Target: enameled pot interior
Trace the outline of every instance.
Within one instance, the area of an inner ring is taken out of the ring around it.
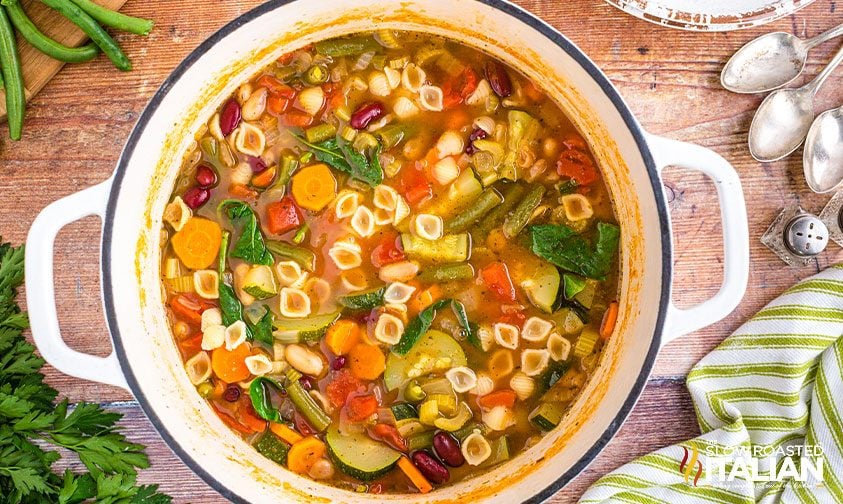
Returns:
[[[161,213],[167,203],[182,159],[193,141],[192,134],[242,81],[282,54],[317,40],[378,27],[433,32],[475,46],[499,57],[542,85],[557,101],[589,141],[607,179],[622,229],[622,267],[621,318],[598,370],[562,424],[537,445],[494,470],[464,482],[444,487],[424,496],[381,495],[378,500],[425,502],[473,501],[518,502],[546,497],[581,471],[618,428],[643,387],[656,352],[669,289],[670,244],[663,195],[639,127],[606,78],[568,41],[518,8],[498,1],[453,0],[448,2],[392,0],[313,0],[293,2],[271,1],[235,21],[198,48],[164,84],[134,129],[118,167],[105,225],[103,249],[103,282],[107,317],[127,379],[151,421],[178,455],[211,485],[232,500],[254,502],[282,499],[286,502],[314,502],[315,498],[344,502],[368,502],[367,496],[336,489],[295,475],[258,454],[219,420],[187,379],[166,320],[159,277]]]

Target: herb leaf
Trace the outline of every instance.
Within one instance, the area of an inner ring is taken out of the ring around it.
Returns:
[[[246,323],[253,337],[253,339],[271,346],[274,342],[274,339],[272,335],[273,325],[273,314],[269,308],[265,306],[265,312],[258,322],[254,324]]]
[[[613,259],[618,247],[620,232],[619,226],[599,221],[597,225],[597,235],[593,249],[589,242],[567,226],[548,224],[531,226],[531,250],[538,256],[565,270],[593,279],[603,280],[610,271]]]
[[[271,265],[275,263],[271,254],[267,249],[256,215],[249,204],[238,200],[224,200],[218,207],[218,212],[224,212],[233,223],[243,222],[241,234],[230,255],[254,264]]]
[[[252,405],[255,411],[261,418],[277,423],[283,423],[285,420],[281,415],[279,410],[273,406],[268,393],[267,388],[272,387],[281,392],[285,390],[283,385],[279,382],[265,376],[261,376],[253,380],[249,388],[249,392]]]
[[[223,325],[228,326],[238,321],[243,320],[243,307],[234,290],[230,285],[221,282],[219,286],[219,299]],[[251,341],[254,337],[251,325],[246,323],[247,340]]]
[[[318,160],[332,167],[366,183],[373,187],[382,183],[384,176],[383,170],[379,161],[379,157],[382,147],[379,143],[372,151],[369,157],[349,147],[345,144],[340,145],[335,137],[317,144],[307,142],[304,138],[297,136],[295,137],[310,150]]]
[[[407,354],[418,341],[423,334],[427,332],[436,316],[438,310],[450,305],[459,323],[465,332],[468,340],[471,344],[480,347],[480,342],[476,332],[476,327],[468,321],[464,305],[460,302],[449,298],[445,298],[438,301],[423,310],[413,319],[408,323],[402,336],[398,343],[392,347],[392,352],[402,356]]]

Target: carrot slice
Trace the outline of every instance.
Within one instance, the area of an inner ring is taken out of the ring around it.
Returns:
[[[181,230],[172,237],[171,242],[175,253],[188,268],[195,269],[204,269],[210,266],[217,256],[221,241],[222,233],[220,226],[215,222],[201,217],[191,217]]]
[[[353,321],[344,319],[336,322],[329,328],[325,337],[326,344],[333,353],[338,356],[347,354],[360,340],[360,330],[358,325]]]
[[[305,167],[298,171],[292,178],[292,194],[299,206],[314,211],[318,211],[322,209],[332,201],[336,196],[337,192],[337,185],[336,180],[327,165],[321,163]]]
[[[251,354],[247,344],[242,344],[232,350],[227,350],[224,346],[216,349],[212,352],[211,358],[212,368],[217,377],[228,383],[234,383],[248,379],[251,375],[245,363],[245,358]]]
[[[292,445],[304,439],[302,435],[287,426],[287,425],[279,423],[270,423],[270,430],[277,436],[288,443]]]
[[[431,305],[442,296],[441,288],[436,284],[434,284],[429,287],[415,294],[410,300],[408,304],[408,308],[410,312],[416,313],[420,312]]]
[[[325,444],[314,436],[308,436],[292,445],[288,453],[287,460],[287,467],[292,471],[299,474],[306,474],[316,462],[324,456],[326,449]]]
[[[412,463],[406,456],[401,456],[397,464],[402,471],[410,480],[417,489],[422,493],[429,493],[433,488],[431,484],[417,468]]]
[[[516,399],[516,394],[513,390],[507,389],[501,389],[480,397],[478,400],[478,404],[485,409],[490,409],[497,406],[513,407]]]
[[[619,310],[619,305],[617,301],[610,302],[610,304],[603,318],[600,329],[600,337],[605,340],[609,338],[614,330],[618,318]]]
[[[203,310],[202,306],[194,302],[189,298],[183,295],[179,295],[170,299],[169,303],[168,303],[173,312],[179,319],[192,324],[199,325],[201,324],[201,313]]]
[[[259,174],[254,176],[251,181],[251,184],[255,187],[262,189],[269,187],[275,179],[277,172],[277,168],[274,166],[268,168]]]
[[[385,357],[382,351],[376,346],[363,343],[358,343],[349,351],[350,363],[350,370],[355,377],[366,380],[375,380],[385,371]]]

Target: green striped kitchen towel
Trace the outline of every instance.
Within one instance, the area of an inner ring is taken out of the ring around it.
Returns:
[[[843,265],[837,265],[797,284],[760,311],[696,365],[688,376],[687,385],[693,400],[702,435],[686,442],[661,449],[630,462],[601,478],[582,496],[580,503],[763,503],[843,503],[843,337]]]

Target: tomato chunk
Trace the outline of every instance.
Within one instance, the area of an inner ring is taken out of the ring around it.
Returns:
[[[406,452],[408,451],[408,443],[406,439],[401,436],[397,428],[392,425],[382,423],[378,423],[370,430],[370,435],[375,438],[383,441],[399,451]]]
[[[327,385],[326,394],[329,400],[334,407],[339,408],[344,405],[348,396],[352,393],[361,389],[363,385],[361,381],[352,375],[350,371],[344,369],[335,373],[333,380]]]
[[[353,422],[359,422],[367,419],[377,412],[379,405],[376,398],[372,395],[364,395],[356,396],[347,401],[346,412],[348,419]]]
[[[273,234],[282,234],[300,227],[303,219],[302,214],[300,210],[291,196],[285,196],[280,200],[269,204],[266,209],[267,220],[266,221],[267,230]]]
[[[515,301],[515,289],[509,274],[508,269],[504,263],[500,262],[494,262],[485,267],[481,271],[481,276],[484,282],[499,300],[504,301]]]
[[[374,249],[371,254],[371,262],[376,268],[380,268],[385,265],[404,260],[406,257],[400,244],[400,239],[398,235],[394,233],[387,233],[384,237]]]

